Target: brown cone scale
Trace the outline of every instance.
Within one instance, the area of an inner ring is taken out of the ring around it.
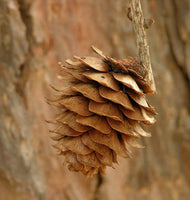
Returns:
[[[104,53],[95,47],[92,47],[93,51],[97,53],[100,57],[80,57],[74,56],[75,61],[70,60],[66,60],[67,66],[62,67],[63,73],[62,77],[63,83],[62,87],[58,89],[53,86],[51,86],[56,92],[58,96],[57,100],[48,102],[61,110],[54,123],[58,124],[56,130],[50,131],[53,134],[52,139],[57,142],[54,146],[65,159],[65,163],[70,171],[80,172],[89,177],[100,172],[104,174],[107,166],[113,166],[117,161],[117,156],[128,158],[131,157],[131,153],[130,148],[144,148],[138,141],[141,136],[150,138],[151,134],[142,129],[141,123],[151,125],[156,121],[153,115],[156,115],[154,108],[147,102],[146,95],[149,91],[149,85],[144,81],[140,63],[134,58],[127,58],[118,61],[103,54]]]

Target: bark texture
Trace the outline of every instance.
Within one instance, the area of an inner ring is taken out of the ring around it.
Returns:
[[[105,176],[98,175],[91,180],[78,173],[70,173],[63,165],[52,146],[53,142],[49,138],[47,125],[44,119],[51,119],[54,114],[50,107],[45,102],[44,97],[50,97],[50,92],[47,86],[50,83],[59,85],[56,75],[59,70],[56,63],[74,55],[91,55],[90,46],[93,44],[104,51],[108,55],[118,58],[124,58],[129,55],[133,56],[137,55],[137,49],[131,22],[125,18],[125,6],[129,3],[124,0],[46,0],[0,0],[0,7],[0,136],[0,199],[14,200],[45,200],[123,200],[127,199],[134,200],[152,199],[157,200],[188,200],[190,195],[190,162],[189,158],[190,150],[190,36],[190,5],[189,0],[180,1],[176,0],[149,0],[142,1],[144,14],[148,18],[154,18],[156,22],[147,33],[151,59],[158,95],[149,98],[159,114],[157,118],[157,123],[150,129],[153,134],[152,139],[146,139],[142,141],[146,148],[135,152],[136,156],[130,160],[120,159],[120,165],[114,170],[110,168]]]

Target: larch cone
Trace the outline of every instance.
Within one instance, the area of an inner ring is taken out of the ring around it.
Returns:
[[[61,156],[64,156],[68,169],[75,172],[80,172],[89,177],[100,172],[104,173],[107,166],[113,167],[113,163],[117,163],[117,156],[128,158],[130,157],[130,147],[140,148],[143,146],[136,141],[142,136],[147,137],[152,135],[141,128],[141,123],[152,125],[155,121],[154,115],[156,114],[154,108],[148,103],[145,95],[152,93],[150,86],[145,82],[143,78],[146,73],[143,67],[136,59],[131,57],[118,61],[103,54],[99,49],[92,47],[93,51],[97,53],[100,57],[80,57],[74,56],[76,61],[66,60],[67,67],[62,66],[64,74],[62,77],[63,81],[63,87],[57,90],[54,86],[50,86],[58,93],[58,97],[53,103],[49,101],[50,104],[55,104],[59,109],[59,114],[55,121],[57,128],[52,131],[53,135],[52,139],[56,141],[55,148],[57,148]]]

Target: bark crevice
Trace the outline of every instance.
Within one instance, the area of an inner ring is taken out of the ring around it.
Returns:
[[[15,89],[18,94],[22,97],[24,97],[24,89],[27,81],[29,77],[30,71],[30,64],[31,60],[33,57],[32,46],[34,45],[35,41],[33,34],[33,26],[32,17],[30,13],[30,9],[31,5],[24,0],[17,0],[19,11],[23,24],[25,27],[25,33],[26,41],[28,44],[28,52],[26,56],[25,57],[24,61],[20,64],[19,68],[19,72],[17,78],[17,80],[19,81],[15,82]]]

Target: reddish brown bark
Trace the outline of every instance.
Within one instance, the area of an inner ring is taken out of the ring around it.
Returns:
[[[109,55],[119,59],[129,55],[135,56],[137,52],[134,34],[131,22],[126,19],[125,12],[126,1],[122,0],[93,1],[89,0],[32,0],[1,0],[0,5],[0,138],[0,199],[36,199],[59,200],[63,199],[82,200],[96,199],[107,200],[116,200],[133,199],[138,200],[149,199],[160,200],[167,199],[185,200],[189,198],[190,176],[189,170],[190,166],[189,158],[190,150],[190,128],[189,124],[190,118],[189,106],[190,92],[189,82],[190,78],[190,44],[189,15],[190,9],[188,0],[181,1],[173,0],[163,1],[159,0],[143,1],[144,15],[155,19],[155,24],[147,32],[150,48],[150,54],[158,95],[150,99],[159,114],[157,118],[157,123],[150,129],[153,134],[152,139],[147,139],[142,141],[146,148],[135,152],[136,156],[130,160],[120,160],[120,165],[114,170],[110,168],[105,176],[99,176],[89,179],[80,174],[69,172],[62,164],[52,146],[53,142],[49,139],[48,128],[45,119],[51,119],[54,115],[53,111],[45,102],[44,97],[50,97],[50,92],[48,88],[48,83],[60,84],[56,77],[58,71],[57,62],[62,61],[74,55],[91,55],[90,46],[93,44]]]

